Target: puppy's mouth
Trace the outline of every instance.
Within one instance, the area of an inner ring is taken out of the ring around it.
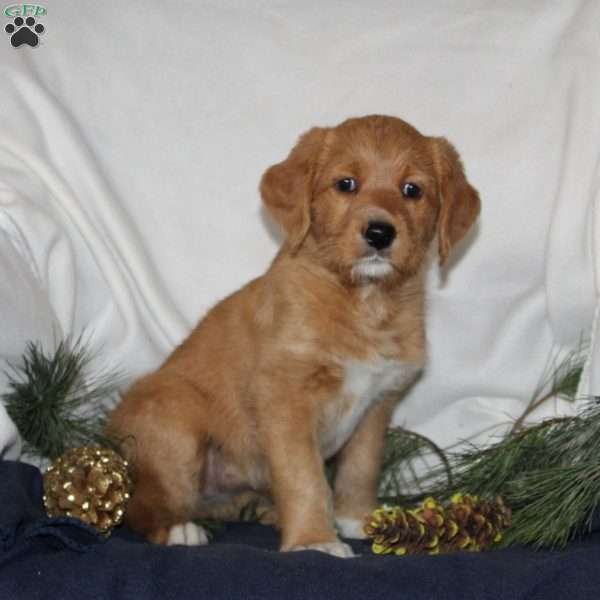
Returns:
[[[394,265],[391,263],[388,252],[374,252],[362,257],[355,261],[352,267],[351,273],[354,280],[379,280],[391,274],[394,270]]]

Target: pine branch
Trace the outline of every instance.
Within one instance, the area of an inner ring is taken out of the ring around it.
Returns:
[[[432,470],[431,459],[436,461],[435,469],[445,481],[447,486],[451,486],[452,478],[451,468],[445,453],[430,439],[415,432],[399,427],[394,427],[387,430],[380,480],[379,494],[381,502],[386,503],[404,504],[414,502],[425,497],[429,493],[422,484],[424,471],[428,472]]]
[[[600,400],[590,401],[576,416],[552,418],[526,429],[524,420],[537,408],[552,398],[575,399],[584,360],[583,343],[579,348],[569,354],[559,363],[552,361],[552,370],[539,387],[525,411],[515,423],[510,433],[493,444],[483,448],[473,446],[462,452],[446,452],[447,460],[420,477],[419,486],[426,494],[448,501],[458,491],[490,499],[501,495],[513,511],[513,524],[504,537],[504,544],[526,543],[539,547],[562,547],[575,536],[588,530],[593,513],[600,503]],[[401,451],[394,463],[384,466],[396,472],[402,463]],[[386,473],[383,478],[392,479],[397,475]],[[412,455],[407,451],[405,456],[410,459]]]
[[[575,398],[583,369],[587,344],[581,341],[577,348],[568,353],[560,363],[556,364],[556,357],[552,357],[550,361],[550,373],[542,381],[525,410],[514,423],[510,432],[512,434],[522,430],[526,419],[538,408],[554,397],[573,402]]]
[[[519,478],[509,482],[506,495],[514,505],[520,508],[513,513],[513,527],[506,532],[503,543],[509,545],[516,543],[532,544],[535,548],[550,547],[562,547],[578,535],[589,531],[594,510],[600,500],[600,464],[596,462],[564,466],[559,466],[522,474]]]
[[[25,443],[25,452],[55,460],[68,448],[89,444],[98,444],[110,447],[111,443],[102,433],[107,415],[106,401],[114,395],[122,378],[119,373],[106,371],[88,376],[93,357],[80,336],[70,347],[68,341],[60,341],[53,354],[46,354],[39,343],[29,342],[20,364],[10,365],[7,373],[9,389],[2,397],[9,415],[17,427]]]

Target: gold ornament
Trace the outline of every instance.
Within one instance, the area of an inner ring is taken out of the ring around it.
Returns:
[[[67,516],[77,518],[93,526],[105,535],[110,535],[112,529],[122,521],[130,495],[132,486],[128,471],[128,463],[113,450],[97,447],[81,447],[68,450],[51,465],[44,475],[44,503],[49,517]]]

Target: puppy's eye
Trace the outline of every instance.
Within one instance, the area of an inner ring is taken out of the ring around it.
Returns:
[[[405,182],[402,186],[401,190],[402,194],[405,198],[412,199],[418,199],[422,197],[423,193],[422,188],[418,185],[414,183],[410,182]]]
[[[358,183],[356,179],[348,177],[349,178],[344,178],[336,182],[335,186],[338,191],[345,193],[351,193],[357,191],[358,187]]]

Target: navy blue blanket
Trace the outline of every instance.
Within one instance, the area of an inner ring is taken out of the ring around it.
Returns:
[[[600,532],[594,532],[561,552],[536,552],[524,548],[490,551],[485,553],[411,557],[377,556],[370,554],[368,544],[360,542],[351,544],[362,556],[352,559],[340,559],[316,552],[277,553],[277,533],[270,528],[252,524],[237,524],[226,527],[208,547],[158,547],[146,543],[121,527],[106,542],[87,527],[71,519],[46,519],[41,501],[42,483],[40,472],[31,466],[0,460],[0,600],[35,600],[44,598],[65,600],[174,599],[305,599],[350,600],[406,598],[411,600],[524,599],[554,600],[600,598]]]

